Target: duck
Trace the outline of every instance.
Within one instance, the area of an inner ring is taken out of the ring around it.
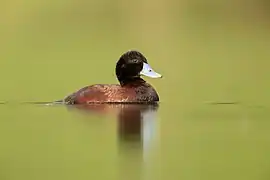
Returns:
[[[154,104],[159,102],[159,96],[156,90],[148,83],[141,77],[144,76],[154,78],[162,78],[162,75],[154,71],[149,64],[145,56],[140,52],[136,50],[129,50],[120,56],[120,57],[116,64],[115,71],[116,76],[120,84],[97,84],[91,85],[84,87],[73,93],[67,96],[61,101],[65,104],[69,105],[84,104],[107,103],[119,103],[150,104]]]

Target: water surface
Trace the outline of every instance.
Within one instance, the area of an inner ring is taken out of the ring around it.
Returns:
[[[179,179],[192,180],[241,179],[248,180],[269,179],[270,156],[269,121],[270,117],[269,104],[270,95],[269,74],[270,41],[269,15],[261,1],[250,3],[239,0],[218,1],[169,1],[165,0],[136,2],[122,1],[64,1],[60,0],[36,1],[0,1],[0,19],[1,23],[0,34],[0,83],[0,138],[1,142],[0,155],[0,180],[28,180],[81,179],[150,180]],[[161,101],[159,107],[117,105],[77,107],[59,105],[51,106],[21,102],[48,102],[60,99],[84,86],[97,83],[118,83],[114,72],[115,64],[121,54],[130,49],[137,49],[144,53],[153,69],[163,75],[163,79],[145,79],[155,87],[159,94]]]

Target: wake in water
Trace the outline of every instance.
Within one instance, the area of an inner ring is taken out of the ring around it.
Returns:
[[[31,101],[17,102],[1,101],[0,102],[1,105],[16,104],[31,104],[46,105],[64,105],[65,103],[61,100],[57,101],[53,101],[51,102],[45,101]]]
[[[45,101],[30,101],[16,102],[4,101],[0,101],[0,105],[18,104],[24,104],[41,105],[47,106],[62,105],[68,105],[62,100],[59,100],[55,101],[49,101],[51,102]],[[236,101],[206,101],[208,102],[203,102],[203,104],[214,105],[238,105],[247,107],[258,108],[267,108],[267,107],[260,105],[252,105],[243,103]],[[124,103],[103,103],[105,104],[122,104]],[[100,104],[100,103],[91,103],[88,105]]]
[[[217,105],[223,105],[221,104],[226,105],[237,105],[241,103],[237,101],[209,101],[204,103],[208,104]]]

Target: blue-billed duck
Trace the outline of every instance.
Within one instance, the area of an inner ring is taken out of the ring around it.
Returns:
[[[154,71],[149,65],[147,60],[142,53],[134,50],[130,50],[122,55],[118,61],[115,69],[116,75],[120,84],[98,84],[87,86],[68,96],[61,101],[67,104],[79,104],[102,103],[145,103],[150,104],[159,102],[159,97],[155,89],[149,84],[141,78],[141,74],[142,75],[153,78],[161,78],[162,76]]]

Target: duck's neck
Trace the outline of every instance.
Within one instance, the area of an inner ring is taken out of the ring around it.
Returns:
[[[145,81],[141,78],[137,76],[138,77],[128,77],[124,79],[119,80],[121,86],[125,86],[131,84],[145,83]]]

